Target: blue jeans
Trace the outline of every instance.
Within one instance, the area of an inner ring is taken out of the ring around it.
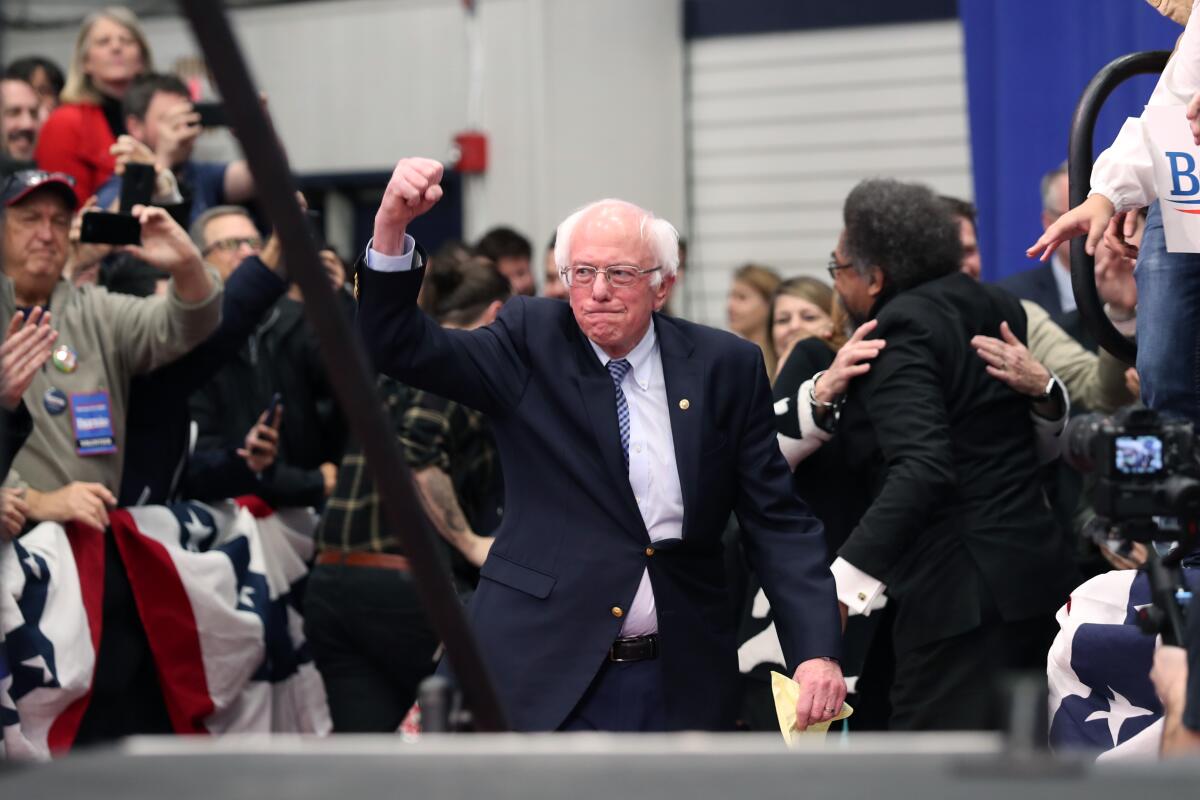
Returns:
[[[1137,338],[1137,368],[1141,382],[1141,399],[1148,408],[1185,417],[1200,426],[1200,254],[1167,252],[1159,202],[1150,207],[1135,273],[1138,295]]]

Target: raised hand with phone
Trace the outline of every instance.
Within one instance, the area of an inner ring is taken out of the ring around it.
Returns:
[[[190,237],[163,208],[152,206],[138,205],[133,207],[132,214],[141,227],[141,245],[124,245],[123,250],[171,275],[174,280],[175,294],[185,303],[200,302],[211,294],[214,282],[203,262],[200,252]]]
[[[273,465],[278,453],[279,437],[279,430],[282,420],[283,407],[281,393],[275,392],[270,404],[263,412],[254,426],[247,434],[242,448],[237,449],[236,454],[244,460],[250,470],[256,474],[262,474]]]

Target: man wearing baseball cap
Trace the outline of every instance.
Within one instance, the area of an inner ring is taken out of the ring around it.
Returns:
[[[69,232],[76,200],[69,175],[24,169],[0,180],[0,226],[3,236],[3,274],[0,278],[0,330],[15,315],[39,307],[50,311],[58,334],[50,361],[35,377],[23,396],[34,421],[32,434],[14,461],[4,485],[26,488],[30,520],[79,521],[104,529],[120,483],[124,454],[125,416],[131,377],[176,359],[206,338],[218,326],[221,304],[221,283],[184,231],[159,207],[134,206],[133,213],[141,222],[142,244],[124,249],[171,275],[171,287],[163,297],[141,298],[112,294],[95,286],[76,287],[63,278]]]

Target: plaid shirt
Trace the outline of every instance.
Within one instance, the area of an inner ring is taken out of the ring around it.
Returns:
[[[407,463],[413,471],[432,466],[441,469],[449,475],[466,519],[476,533],[487,535],[498,526],[502,512],[503,486],[495,444],[488,421],[482,413],[429,393],[409,388],[390,378],[379,376],[378,384]],[[317,547],[321,550],[403,553],[400,537],[393,531],[389,531],[382,517],[378,494],[367,468],[361,445],[355,442],[347,451],[340,466],[335,490],[328,501],[316,534]]]

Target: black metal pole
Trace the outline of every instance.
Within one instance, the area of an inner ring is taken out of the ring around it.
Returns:
[[[1085,201],[1090,190],[1090,176],[1094,162],[1093,153],[1094,127],[1103,103],[1119,84],[1135,75],[1161,72],[1170,56],[1169,51],[1145,51],[1119,57],[1101,69],[1086,86],[1077,105],[1072,122],[1069,141],[1068,172],[1070,204],[1072,208]],[[1078,237],[1071,241],[1070,252],[1072,287],[1083,323],[1104,349],[1131,366],[1135,364],[1136,344],[1122,335],[1106,316],[1095,285],[1094,260],[1084,249],[1085,237]]]
[[[262,106],[222,4],[213,0],[180,0],[221,94],[255,180],[258,198],[279,237],[290,276],[302,287],[306,315],[316,331],[330,379],[355,436],[362,443],[367,463],[377,486],[388,525],[399,534],[412,569],[418,593],[431,624],[443,642],[479,731],[507,731],[505,714],[437,549],[437,540],[419,504],[408,469],[397,448],[395,433],[385,419],[368,361],[332,293],[301,210],[295,198],[296,186],[272,125]]]

